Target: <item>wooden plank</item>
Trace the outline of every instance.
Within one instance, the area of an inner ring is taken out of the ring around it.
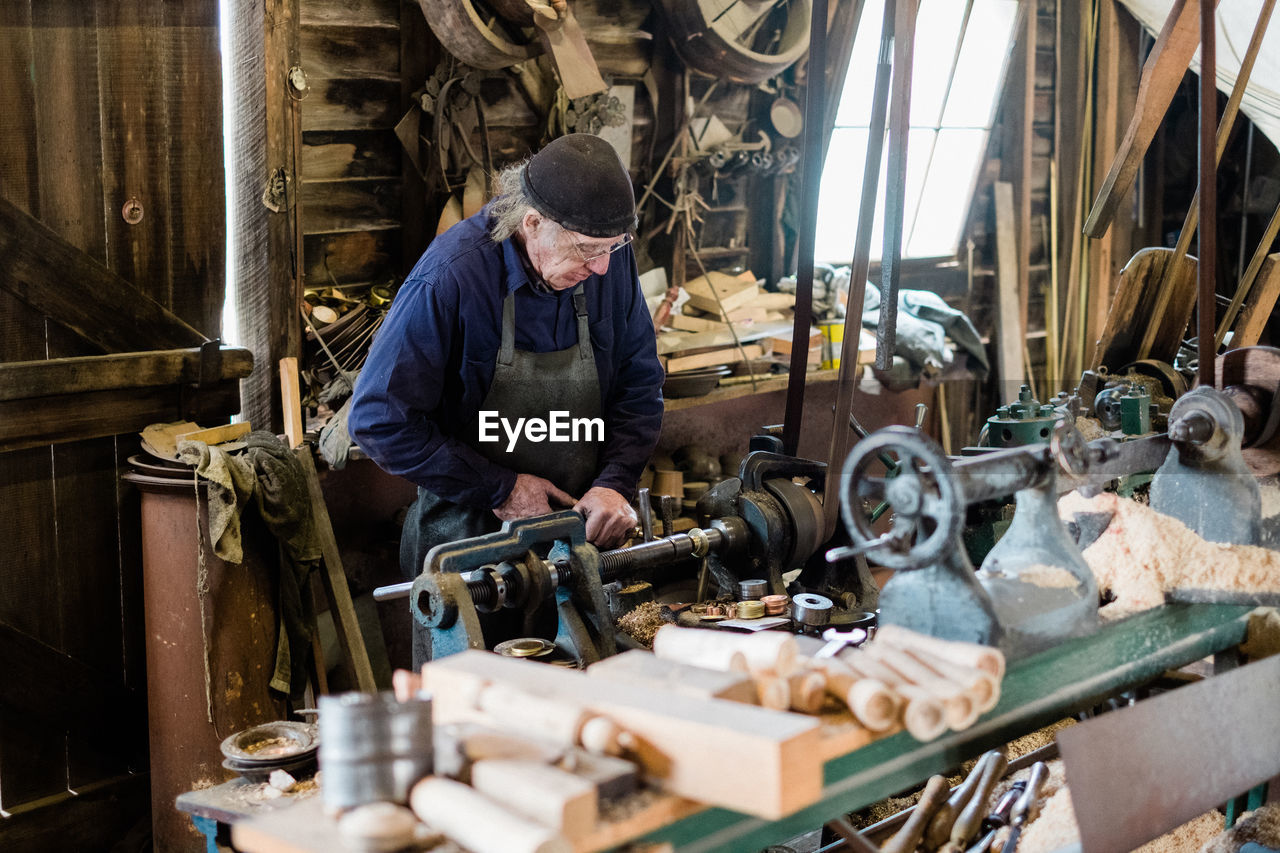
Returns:
[[[0,452],[135,432],[152,423],[178,419],[193,413],[196,420],[223,419],[240,411],[239,381],[225,380],[206,389],[186,394],[176,386],[103,391],[39,398],[34,402],[27,400],[0,402]],[[187,411],[187,406],[194,406],[194,413]]]
[[[401,201],[399,178],[377,178],[322,182],[307,182],[302,185],[299,198],[304,210],[303,225],[305,234],[323,234],[398,227]]]
[[[307,483],[315,518],[317,534],[321,543],[324,566],[320,576],[328,596],[340,644],[343,648],[361,691],[375,693],[378,689],[373,674],[370,660],[352,601],[347,579],[321,487],[317,475],[310,445],[304,444],[295,450],[295,455],[301,463]]]
[[[200,380],[201,349],[196,348],[102,356],[71,357],[48,360],[0,363],[0,402],[94,391],[194,383]],[[221,347],[222,371],[214,379],[244,378],[253,370],[253,353],[241,348]]]
[[[164,349],[197,346],[205,340],[204,336],[160,304],[141,293],[124,280],[6,200],[0,199],[0,255],[7,259],[0,272],[0,285],[36,310],[40,311],[106,351],[137,351],[152,348]]]
[[[302,131],[310,131],[392,129],[404,113],[397,111],[399,83],[395,81],[352,79],[321,80],[311,87],[311,93],[302,105]]]
[[[308,26],[304,21],[300,33],[300,50],[309,81],[313,85],[322,80],[338,78],[356,78],[368,80],[385,80],[399,82],[398,72],[400,43],[397,30],[385,27],[373,26],[328,24],[321,26]]]
[[[632,756],[665,791],[774,820],[816,801],[822,786],[819,724],[815,718],[714,699],[704,700],[669,692],[658,694],[644,687],[598,679],[549,667],[534,667],[484,652],[468,651],[426,664],[423,683],[434,694],[433,717],[440,723],[474,720],[476,713],[467,697],[487,683],[497,683],[608,716],[638,739]]]
[[[304,182],[331,180],[344,178],[399,177],[401,169],[400,144],[393,134],[377,131],[361,131],[308,132],[303,135],[302,172]]]
[[[169,70],[162,79],[167,112],[168,135],[162,143],[169,148],[167,237],[173,294],[170,310],[210,337],[219,337],[224,301],[226,230],[220,34],[218,3],[167,3],[151,0],[164,9],[166,31],[172,36],[158,47]]]
[[[607,658],[588,667],[587,674],[594,677],[624,681],[638,685],[646,685],[655,690],[669,690],[705,699],[715,698],[752,704],[757,704],[757,690],[754,680],[747,673],[710,670],[660,658],[648,651],[635,649]]]
[[[32,50],[31,11],[29,2],[0,3],[0,57],[6,57],[0,64],[0,114],[6,118],[0,124],[0,196],[7,199],[28,213],[38,210],[38,170],[36,146],[34,84],[32,73]]]
[[[1121,142],[1085,223],[1085,233],[1094,238],[1103,236],[1132,185],[1145,154],[1199,45],[1199,20],[1200,0],[1174,0],[1168,17],[1150,52],[1145,64],[1132,119]],[[1100,90],[1105,82],[1104,75],[1099,81]]]
[[[78,791],[74,795],[66,790],[46,807],[6,817],[0,823],[0,844],[7,853],[45,853],[51,850],[105,850],[120,842],[139,821],[145,819],[150,805],[148,776],[145,772],[110,781],[95,787]]]
[[[1005,401],[1016,399],[1020,387],[1026,380],[1022,358],[1024,332],[1020,324],[1020,309],[1018,297],[1016,230],[1012,183],[999,181],[994,186],[997,256],[997,285],[996,359],[998,382],[998,400]]]
[[[398,0],[308,0],[301,8],[301,23],[305,26],[336,25],[359,25],[392,28],[398,28],[400,20],[400,5]],[[421,10],[413,10],[421,17]]]
[[[714,331],[689,333],[673,332],[665,332],[657,337],[657,350],[660,355],[703,347],[717,347],[735,343],[733,333],[721,322]],[[782,322],[736,326],[737,341],[745,343],[791,332],[790,324]]]
[[[1231,342],[1231,349],[1256,345],[1273,314],[1277,301],[1280,296],[1280,253],[1275,253],[1268,256],[1257,277],[1257,285],[1254,297],[1240,315]]]
[[[401,228],[391,228],[384,230],[375,230],[306,235],[304,242],[305,280],[308,287],[319,287],[337,284],[374,282],[383,283],[395,277],[398,273],[403,235]]]
[[[1099,9],[1096,63],[1094,136],[1091,149],[1094,165],[1094,190],[1101,193],[1101,186],[1097,178],[1099,158],[1115,148],[1119,125],[1119,70],[1120,40],[1116,0],[1102,0]],[[1095,240],[1087,241],[1085,269],[1087,277],[1081,289],[1082,308],[1081,325],[1086,354],[1098,339],[1105,322],[1107,309],[1116,271],[1114,255],[1114,237],[1110,228]]]
[[[1178,349],[1195,301],[1197,260],[1183,255],[1177,272],[1168,272],[1168,266],[1176,259],[1176,252],[1167,248],[1153,247],[1140,250],[1121,271],[1117,288],[1090,364],[1095,369],[1102,364],[1115,371],[1134,361],[1148,357],[1171,362]],[[1157,300],[1162,289],[1173,292],[1165,310],[1158,307]],[[1148,333],[1155,347],[1144,352],[1141,345]]]
[[[97,71],[101,82],[103,208],[108,239],[105,262],[111,269],[163,306],[172,307],[173,301],[168,224],[172,211],[169,182],[170,134],[164,85],[157,85],[171,73],[164,50],[156,48],[172,40],[172,33],[164,27],[163,10],[152,0],[99,0],[97,5],[100,46]],[[132,200],[140,206],[141,218],[135,222],[126,221],[122,208]]]
[[[760,358],[767,354],[765,347],[759,344],[748,344],[741,347],[728,347],[698,354],[671,357],[666,360],[666,368],[668,373],[734,363]]]

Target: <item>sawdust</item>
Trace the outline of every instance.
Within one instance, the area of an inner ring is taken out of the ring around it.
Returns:
[[[1050,853],[1080,843],[1079,832],[1069,789],[1060,781],[1059,788],[1042,805],[1039,814],[1026,825],[1018,844],[1018,853]],[[1223,815],[1216,811],[1211,811],[1137,848],[1133,853],[1197,853],[1207,843],[1220,834],[1224,820]],[[1059,766],[1056,771],[1052,767],[1046,790],[1055,777],[1061,780],[1061,762],[1053,762]],[[997,837],[998,842],[1003,843],[1005,834],[1003,830]]]
[[[1086,442],[1107,436],[1108,434],[1099,421],[1095,419],[1082,416],[1077,416],[1075,425],[1077,430],[1080,432]]]
[[[1261,547],[1223,544],[1205,541],[1179,521],[1156,512],[1148,506],[1106,492],[1088,500],[1074,491],[1059,500],[1059,514],[1067,520],[1077,513],[1114,513],[1112,521],[1098,539],[1082,552],[1095,575],[1100,589],[1116,600],[1099,611],[1104,620],[1118,618],[1163,604],[1165,593],[1176,590],[1208,590],[1228,592],[1280,592],[1280,553]]]
[[[1268,848],[1280,848],[1280,804],[1271,803],[1244,815],[1232,828],[1221,833],[1202,848],[1200,853],[1236,853],[1245,843],[1254,842]]]
[[[1080,581],[1070,572],[1063,568],[1040,564],[1036,564],[1021,570],[1017,576],[1020,581],[1042,588],[1073,588],[1080,585]]]

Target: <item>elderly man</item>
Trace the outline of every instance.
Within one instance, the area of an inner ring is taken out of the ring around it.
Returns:
[[[556,139],[525,163],[503,171],[497,178],[497,195],[483,210],[436,238],[408,276],[374,342],[356,388],[348,425],[353,438],[384,470],[416,482],[420,492],[404,524],[400,567],[408,579],[420,573],[425,555],[434,545],[497,530],[501,521],[535,516],[570,506],[585,517],[587,538],[602,548],[618,545],[636,522],[628,501],[655,445],[661,424],[663,371],[656,356],[653,329],[639,285],[629,234],[636,224],[634,196],[627,172],[613,149],[599,137],[577,133]]]

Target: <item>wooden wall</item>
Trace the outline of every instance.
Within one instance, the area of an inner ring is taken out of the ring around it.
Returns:
[[[170,4],[161,0],[6,0],[0,11],[0,196],[209,336],[217,336],[223,295],[224,238],[221,103],[216,0]],[[0,453],[0,777],[0,846],[7,850],[100,849],[137,819],[146,801],[147,770],[137,497],[117,479],[127,456],[138,451],[136,438],[124,435]],[[103,350],[26,305],[7,290],[0,290],[0,363],[98,354]],[[130,225],[121,214],[130,198],[142,206],[142,220]]]

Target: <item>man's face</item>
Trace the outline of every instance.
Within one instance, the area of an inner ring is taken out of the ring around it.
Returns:
[[[627,235],[605,238],[592,238],[568,230],[553,221],[535,214],[528,214],[524,222],[525,246],[531,264],[553,290],[563,290],[572,288],[593,274],[602,275],[608,270],[611,252],[626,244]]]

